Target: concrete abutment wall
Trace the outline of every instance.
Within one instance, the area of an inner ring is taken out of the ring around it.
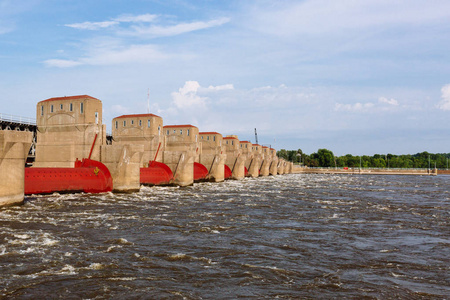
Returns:
[[[25,163],[32,141],[33,132],[23,131],[0,130],[0,207],[24,203],[24,183]]]

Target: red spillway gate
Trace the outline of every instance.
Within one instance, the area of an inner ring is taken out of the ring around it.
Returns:
[[[194,163],[194,181],[199,182],[197,181],[202,181],[207,180],[208,173],[209,173],[207,168],[202,164],[195,162]]]
[[[110,173],[107,167],[100,162],[89,159],[83,159],[82,161],[76,160],[74,168],[25,168],[25,195],[38,194],[47,194],[55,192],[76,192],[99,193],[112,191],[113,187],[113,181]]]
[[[225,164],[224,167],[224,179],[228,179],[232,177],[232,172],[230,168]]]
[[[150,161],[148,168],[140,168],[140,183],[147,185],[166,185],[170,184],[173,178],[173,174],[170,168],[165,164],[160,162]]]

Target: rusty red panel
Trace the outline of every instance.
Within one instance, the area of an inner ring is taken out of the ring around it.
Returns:
[[[159,162],[153,161],[149,163],[149,167],[140,169],[140,183],[147,185],[165,185],[170,184],[173,178],[173,174],[170,168],[166,164]]]
[[[206,180],[208,175],[208,169],[203,165],[199,163],[195,162],[194,163],[194,181],[199,181]]]
[[[247,167],[243,167],[245,168],[245,176],[248,176],[248,171]]]
[[[81,161],[75,161],[75,168],[25,168],[25,195],[36,194],[46,194],[56,192],[76,192],[99,193],[112,191],[113,187],[113,183],[111,175],[107,167],[100,162],[88,159]]]

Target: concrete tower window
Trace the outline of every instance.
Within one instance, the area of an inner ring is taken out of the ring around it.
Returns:
[[[98,124],[98,112],[95,112],[95,124]]]
[[[176,132],[175,128],[173,131],[174,135]]]
[[[126,121],[124,119],[123,123],[123,127],[126,127]]]
[[[161,128],[162,127],[158,126],[158,135],[162,134],[161,133]]]
[[[213,141],[217,140],[216,139],[214,135],[213,137]]]
[[[169,130],[167,130],[167,135],[169,135]]]
[[[208,136],[207,136],[207,137],[208,142],[210,137]]]
[[[51,105],[51,113],[53,113],[53,105]]]
[[[142,120],[139,120],[139,126],[142,127]]]
[[[118,121],[115,121],[115,128],[118,129]]]
[[[187,130],[187,136],[191,135],[190,134],[190,130],[188,128]]]
[[[80,103],[80,113],[83,114],[84,112],[84,103]]]
[[[181,128],[180,130],[180,135],[184,134],[183,133],[183,130]]]
[[[131,120],[131,125],[134,125],[134,120]]]
[[[234,141],[231,141],[231,145],[234,145]]]
[[[73,109],[73,105],[74,104],[70,103],[69,108],[69,109],[72,113]]]
[[[148,120],[148,125],[147,123],[149,129],[150,127],[150,120]]]
[[[62,111],[63,108],[63,104],[60,104],[60,108]]]
[[[45,106],[41,105],[41,116],[43,116],[44,112],[44,107]]]

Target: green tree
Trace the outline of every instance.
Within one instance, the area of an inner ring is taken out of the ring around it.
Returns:
[[[327,149],[319,149],[317,155],[317,157],[319,164],[320,167],[334,167],[335,165],[334,156],[333,152]]]

